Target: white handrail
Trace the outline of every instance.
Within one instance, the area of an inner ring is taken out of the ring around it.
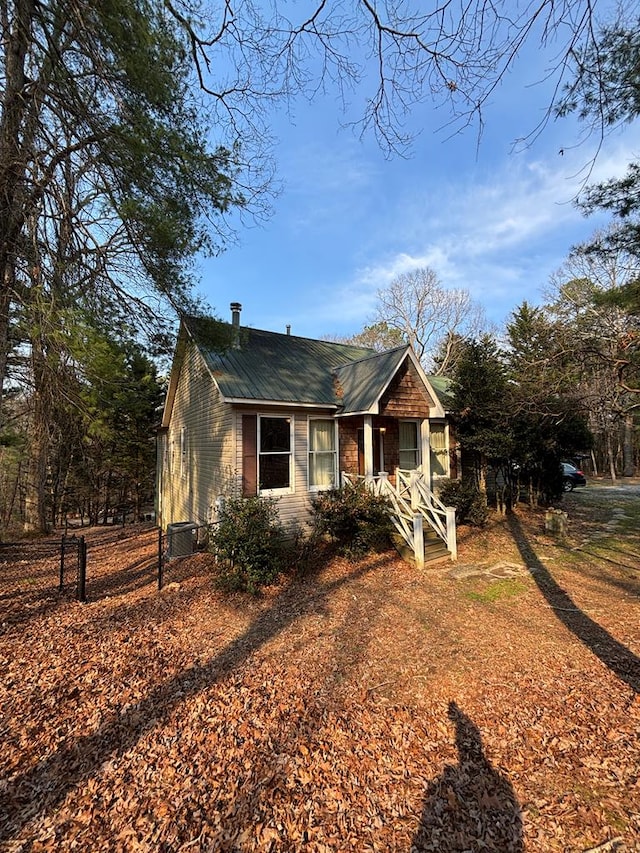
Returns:
[[[439,537],[444,541],[453,561],[457,560],[457,549],[455,515],[455,508],[446,506],[435,496],[426,483],[423,473],[419,470],[402,470],[397,467],[395,488],[391,483],[386,472],[380,472],[377,477],[364,476],[341,473],[341,482],[343,486],[349,485],[354,487],[362,483],[375,494],[387,497],[392,504],[391,519],[398,532],[416,555],[416,563],[422,564],[424,557],[423,545],[420,545],[422,526],[416,523],[416,515],[424,518]]]

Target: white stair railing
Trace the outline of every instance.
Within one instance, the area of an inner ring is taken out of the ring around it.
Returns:
[[[445,507],[429,488],[422,472],[418,470],[409,471],[396,469],[396,484],[394,488],[386,472],[380,472],[377,477],[365,477],[341,473],[341,484],[355,486],[361,483],[376,494],[385,496],[391,504],[390,517],[398,533],[412,550],[415,556],[417,565],[424,565],[424,538],[423,525],[425,520],[445,544],[453,561],[457,560],[457,549],[455,517],[455,507]]]

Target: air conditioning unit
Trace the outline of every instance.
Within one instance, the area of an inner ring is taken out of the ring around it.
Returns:
[[[191,521],[187,521],[169,524],[167,528],[167,555],[169,559],[178,557],[191,555],[194,551],[195,547],[197,524]]]

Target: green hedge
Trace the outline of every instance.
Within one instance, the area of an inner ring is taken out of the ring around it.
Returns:
[[[329,535],[343,553],[358,556],[373,550],[379,550],[387,547],[392,526],[389,516],[389,505],[385,498],[374,494],[362,484],[354,487],[350,486],[334,489],[318,495],[313,504],[313,512],[316,532]]]
[[[473,483],[457,480],[448,480],[439,485],[438,496],[444,505],[455,507],[456,511],[456,523],[480,527],[484,526],[488,519],[488,510],[486,498]]]

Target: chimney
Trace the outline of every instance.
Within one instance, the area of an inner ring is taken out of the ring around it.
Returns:
[[[232,325],[239,328],[240,322],[240,313],[242,309],[242,305],[237,302],[231,302],[230,307],[232,314]]]
[[[286,334],[289,335],[291,334],[291,326],[292,325],[288,324],[286,326]]]
[[[239,349],[240,347],[239,329],[240,327],[240,313],[243,306],[237,302],[231,302],[230,307],[232,314],[233,349]]]

